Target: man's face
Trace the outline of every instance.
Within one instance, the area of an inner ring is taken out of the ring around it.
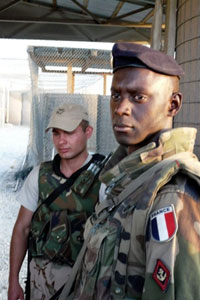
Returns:
[[[90,137],[92,133],[92,129],[89,125],[84,132],[80,124],[74,131],[70,132],[55,128],[53,130],[53,142],[56,149],[58,153],[62,159],[72,159],[77,157],[87,151],[87,141]]]
[[[111,100],[110,104],[113,129],[116,138],[119,143],[123,145],[128,146],[130,151],[133,151],[147,142],[154,135],[161,130],[166,128],[170,128],[171,126],[172,117],[169,115],[169,111],[173,89],[172,79],[168,76],[162,75],[146,69],[140,68],[124,68],[114,72],[111,90]]]

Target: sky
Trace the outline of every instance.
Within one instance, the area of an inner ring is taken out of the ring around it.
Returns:
[[[55,41],[33,40],[26,40],[6,39],[0,39],[0,58],[11,59],[25,59],[28,57],[27,52],[27,47],[32,45],[37,46],[53,46],[64,47],[85,48],[89,48],[102,49],[111,50],[113,44],[111,43],[83,42],[76,41],[78,42],[66,41]]]

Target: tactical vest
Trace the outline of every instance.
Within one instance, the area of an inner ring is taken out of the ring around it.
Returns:
[[[143,284],[141,280],[145,273],[145,245],[149,215],[157,195],[162,187],[166,185],[174,177],[181,173],[185,174],[196,181],[197,186],[200,186],[200,164],[191,153],[180,153],[153,165],[146,166],[144,172],[144,165],[126,176],[122,176],[120,183],[119,177],[116,185],[111,181],[106,200],[95,208],[96,214],[90,217],[86,224],[86,228],[85,239],[87,239],[87,249],[76,280],[75,293],[73,296],[73,300],[89,299],[87,300],[102,299],[106,300],[113,299],[141,299]],[[138,278],[137,286],[133,290],[127,282],[132,278]],[[117,193],[117,187],[126,185],[122,192]],[[134,177],[134,173],[139,171],[138,177]],[[136,179],[133,181],[129,180],[132,176]],[[130,245],[134,245],[133,249]]]
[[[81,175],[80,173],[70,188],[66,189],[58,195],[50,205],[46,205],[45,201],[50,194],[62,184],[70,180],[75,173],[68,179],[56,175],[52,167],[52,161],[41,164],[39,175],[39,197],[38,208],[32,217],[30,243],[29,247],[32,257],[47,258],[56,263],[65,263],[72,266],[81,248],[83,241],[83,231],[85,222],[94,210],[94,206],[97,200],[100,183],[96,177],[91,185],[91,183],[86,193],[82,195],[74,191],[73,184],[76,184]],[[98,158],[100,162],[105,157],[99,155]],[[87,180],[83,183],[87,184]],[[76,185],[76,190],[78,190]]]

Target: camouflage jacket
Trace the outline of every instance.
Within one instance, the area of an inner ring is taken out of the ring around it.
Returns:
[[[81,195],[74,191],[74,186],[87,167],[91,166],[91,161],[94,162],[94,158],[86,165],[73,174],[67,179],[60,172],[60,157],[56,156],[53,162],[52,161],[46,162],[41,164],[39,174],[39,195],[38,208],[34,214],[32,219],[30,241],[29,247],[32,257],[47,258],[54,262],[71,265],[73,264],[79,252],[83,242],[83,232],[85,223],[87,219],[93,211],[98,197],[98,192],[100,184],[97,176],[94,180],[85,195]],[[71,180],[71,186],[64,189],[49,205],[45,202],[48,196],[52,194],[56,189],[66,182],[68,184],[69,180]],[[95,154],[96,161],[101,161],[105,156]],[[87,180],[85,180],[83,185],[87,185]]]
[[[76,281],[73,299],[86,300],[128,299],[157,300],[193,300],[200,299],[200,164],[196,156],[192,153],[193,149],[196,130],[191,128],[178,128],[161,134],[158,146],[152,143],[132,153],[121,160],[118,164],[101,175],[101,181],[107,185],[105,201],[96,206],[95,213],[86,223],[85,236],[88,240],[87,247]],[[109,165],[115,165],[117,160],[114,153],[114,163],[111,157]]]

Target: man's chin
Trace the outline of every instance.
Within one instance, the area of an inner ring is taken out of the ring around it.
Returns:
[[[116,136],[115,134],[115,137],[118,143],[123,146],[127,148],[134,149],[133,151],[141,147],[143,142],[140,142],[140,140],[137,144],[137,140],[132,137],[133,138],[131,138],[127,136],[117,134]],[[132,150],[131,151],[132,153]]]
[[[128,147],[131,145],[130,140],[127,138],[119,134],[115,134],[115,137],[118,143],[123,146]]]
[[[60,157],[63,159],[70,159],[72,155],[71,155],[68,153],[59,153]]]

